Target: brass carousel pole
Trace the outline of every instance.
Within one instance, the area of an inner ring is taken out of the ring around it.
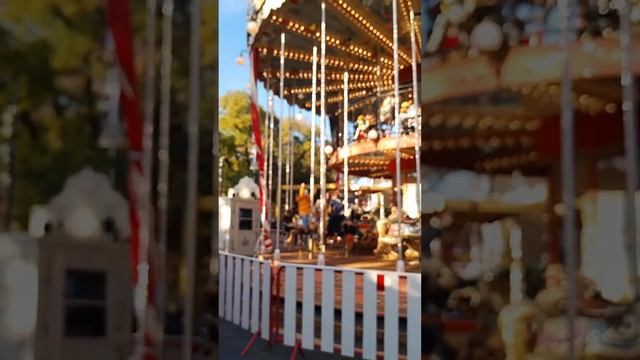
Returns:
[[[563,232],[563,239],[565,250],[565,265],[567,269],[568,279],[567,307],[568,311],[569,359],[575,359],[576,355],[574,346],[576,334],[575,323],[577,315],[577,287],[575,214],[575,173],[574,124],[574,113],[572,93],[571,62],[570,56],[573,39],[572,14],[575,9],[573,0],[561,0],[559,4],[561,33],[562,63],[563,68],[561,82],[561,131],[562,147],[561,151],[562,177],[562,195],[564,207]]]
[[[280,79],[280,92],[281,116],[278,129],[278,173],[276,193],[276,231],[275,248],[273,257],[276,261],[280,259],[280,233],[281,213],[282,181],[282,129],[284,114],[284,64],[285,60],[284,56],[285,50],[285,34],[282,32],[281,37],[280,66],[280,71],[279,75]]]
[[[164,329],[164,314],[166,310],[166,257],[168,202],[169,172],[170,160],[169,156],[170,148],[170,113],[171,91],[171,66],[172,60],[173,0],[165,0],[162,9],[163,14],[162,31],[161,64],[161,88],[160,111],[158,163],[157,205],[158,211],[158,228],[157,232],[159,249],[158,274],[158,285],[159,299],[158,303],[161,328]],[[162,358],[162,348],[164,331],[161,331],[158,352],[160,358]]]
[[[293,123],[295,120],[295,97],[292,93],[291,98],[290,115],[288,123],[289,123],[289,149],[289,169],[290,167],[289,176],[289,202],[290,210],[293,211],[294,205],[294,193],[293,189],[294,181],[294,162],[295,158],[294,154],[294,144],[293,127]]]
[[[399,257],[397,261],[397,271],[402,272],[404,271],[403,251],[402,240],[402,208],[401,173],[401,168],[400,143],[401,129],[399,105],[400,98],[399,93],[399,82],[398,45],[398,27],[397,0],[392,0],[393,26],[393,52],[394,74],[394,114],[397,140],[396,143],[396,157],[395,161],[396,165],[396,205],[398,212],[398,216],[397,220],[399,241],[398,245]]]
[[[270,231],[271,227],[272,205],[272,193],[271,189],[273,188],[273,163],[274,141],[274,127],[275,117],[273,113],[273,91],[269,89],[268,92],[268,102],[267,106],[268,114],[268,125],[269,129],[268,142],[268,156],[267,179],[268,183],[267,190],[267,203],[269,204],[267,209],[268,213],[267,222],[267,234],[270,238],[271,234]],[[265,245],[263,240],[261,251],[261,254],[264,254],[266,250]],[[270,85],[270,80],[268,82]]]
[[[321,82],[320,89],[320,104],[321,108],[320,123],[320,186],[321,190],[320,199],[319,235],[320,251],[317,261],[318,265],[324,265],[325,261],[324,253],[325,251],[324,243],[325,231],[325,218],[326,196],[326,162],[325,143],[326,139],[325,120],[326,115],[325,92],[325,82],[326,32],[325,10],[326,4],[322,0],[321,7],[322,20],[321,23],[321,57],[320,61],[321,66],[320,77]]]
[[[311,109],[311,143],[310,166],[309,195],[313,205],[313,199],[315,192],[315,163],[316,137],[316,90],[317,68],[317,48],[315,45],[313,48],[312,80]]]
[[[187,274],[184,317],[183,321],[184,337],[182,345],[182,351],[183,359],[192,359],[192,344],[194,324],[194,300],[197,253],[197,208],[199,141],[200,73],[200,24],[201,0],[192,0],[191,5],[191,27],[189,92],[189,107],[187,132],[188,136],[187,181],[187,189],[185,217],[185,247],[187,270]]]
[[[344,100],[343,111],[343,147],[342,151],[343,161],[343,203],[345,214],[346,216],[348,214],[349,204],[348,200],[349,190],[349,178],[348,155],[349,150],[348,145],[348,72],[344,72],[344,91],[343,96]]]
[[[262,202],[261,215],[262,234],[261,241],[259,241],[259,255],[263,255],[266,249],[265,242],[269,234],[269,228],[270,230],[269,222],[270,216],[267,214],[270,208],[269,201],[270,198],[268,188],[269,190],[268,165],[269,167],[268,158],[270,151],[270,142],[269,133],[267,133],[267,140],[266,149],[267,153],[266,158],[263,155],[263,169],[262,167],[263,176],[261,185],[262,195],[264,198]],[[265,120],[265,126],[268,132],[270,125],[270,118],[269,107],[270,97],[269,82],[270,76],[268,73],[265,81],[265,85],[267,93],[267,112]],[[252,79],[252,90],[256,98],[255,100],[257,104],[257,92],[255,79]]]
[[[418,94],[417,65],[417,46],[415,32],[415,21],[413,7],[414,6],[410,5],[410,24],[412,63],[413,100],[415,117],[415,148],[416,170],[416,186],[418,209],[418,216],[420,216],[422,208],[421,175],[421,120],[420,113],[421,113]]]
[[[621,82],[623,93],[622,105],[624,126],[626,165],[626,181],[627,193],[625,217],[625,234],[632,272],[632,277],[636,299],[638,295],[638,267],[636,209],[636,194],[638,190],[638,146],[636,116],[636,92],[633,69],[632,29],[630,15],[630,0],[620,1],[622,8],[618,11],[620,18],[620,45],[622,49],[621,66]]]

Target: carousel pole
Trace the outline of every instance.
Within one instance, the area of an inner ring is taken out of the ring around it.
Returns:
[[[289,182],[289,202],[291,211],[293,211],[294,205],[294,193],[293,189],[294,181],[294,158],[295,160],[294,151],[293,123],[295,120],[295,97],[292,93],[291,98],[291,102],[289,122],[289,133],[288,131],[289,139],[289,164],[290,169]]]
[[[274,148],[275,144],[274,131],[275,118],[274,109],[274,94],[273,90],[269,90],[268,110],[270,119],[269,126],[269,152],[268,156],[269,166],[268,171],[269,191],[269,200],[271,205],[273,193],[271,189],[273,188],[273,170],[274,164],[273,155],[275,151]],[[273,212],[270,208],[270,216]]]
[[[623,92],[622,106],[624,127],[626,164],[626,181],[627,193],[625,217],[625,232],[629,256],[632,269],[632,278],[637,301],[639,292],[638,273],[637,233],[636,212],[636,194],[638,190],[638,146],[636,116],[636,92],[633,69],[632,29],[630,15],[630,0],[620,1],[622,8],[618,11],[620,18],[620,44],[622,51],[621,83]]]
[[[155,329],[151,328],[153,322],[152,305],[156,294],[149,294],[152,283],[152,270],[151,249],[153,249],[152,200],[151,190],[152,191],[153,152],[155,89],[155,64],[156,14],[157,0],[146,0],[147,7],[145,37],[146,37],[145,50],[146,61],[145,65],[144,102],[144,116],[142,142],[142,187],[144,195],[141,199],[140,208],[140,240],[138,244],[138,273],[140,277],[137,290],[139,294],[139,321],[138,326],[140,335],[138,353],[141,359],[146,356],[148,343],[146,337],[150,334],[155,335]]]
[[[163,14],[162,31],[161,62],[161,76],[160,83],[161,89],[159,130],[158,171],[157,198],[158,218],[158,244],[159,248],[158,275],[158,288],[159,298],[158,305],[160,315],[159,319],[161,326],[160,339],[158,349],[159,358],[162,358],[164,327],[164,316],[167,307],[166,292],[166,264],[168,200],[170,154],[170,118],[172,50],[173,0],[165,0],[162,9]]]
[[[415,21],[413,7],[410,6],[411,47],[412,57],[412,64],[413,100],[415,116],[415,148],[416,170],[416,188],[418,199],[417,198],[418,208],[418,216],[420,216],[422,208],[421,175],[421,121],[419,100],[418,93],[417,66],[417,46],[415,32]]]
[[[394,74],[394,114],[397,140],[396,143],[396,157],[395,161],[396,165],[396,205],[398,212],[398,216],[397,220],[399,236],[400,240],[398,245],[399,257],[396,266],[397,271],[402,272],[405,270],[403,258],[402,233],[402,208],[401,173],[401,168],[400,143],[401,129],[399,105],[400,100],[399,91],[399,82],[398,43],[398,27],[397,0],[392,0],[393,28],[393,52]]]
[[[286,119],[287,126],[287,130],[285,152],[285,183],[287,187],[285,195],[285,210],[291,210],[290,197],[290,187],[289,189],[290,181],[290,141],[291,119],[291,106],[287,103],[287,121]]]
[[[197,203],[199,140],[200,74],[200,18],[201,4],[200,0],[191,0],[191,33],[190,56],[189,101],[188,126],[187,130],[188,138],[187,189],[185,220],[185,238],[187,273],[187,289],[185,299],[185,307],[183,320],[184,338],[182,346],[183,359],[188,360],[192,358],[192,334],[194,327],[194,300],[196,267]]]
[[[269,133],[268,134],[267,150],[268,152],[266,175],[267,174],[266,198],[267,208],[266,235],[270,236],[272,210],[272,192],[271,190],[273,186],[273,152],[274,130],[273,101],[273,92],[268,88],[267,118],[268,124],[267,124]],[[260,253],[263,255],[266,250],[264,240],[261,245]],[[270,78],[267,81],[268,87],[270,83]]]
[[[268,214],[267,216],[268,207],[267,202],[268,200],[266,178],[267,164],[264,157],[264,149],[262,143],[261,144],[257,151],[262,153],[262,166],[260,169],[260,162],[258,159],[258,155],[256,154],[258,165],[258,181],[262,195],[261,198],[261,211],[260,215],[262,239],[260,242],[260,254],[263,254],[262,248],[265,247],[265,241],[267,241],[268,235]],[[250,68],[251,76],[250,89],[258,114],[258,124],[260,120],[258,104],[259,104],[257,85],[258,80],[254,75],[254,69],[258,66],[254,62],[255,57],[251,56],[251,70]],[[265,120],[265,127],[268,128],[268,116]],[[258,143],[257,142],[254,134],[254,143]]]
[[[313,201],[315,182],[315,155],[316,145],[315,147],[316,139],[316,89],[317,67],[317,48],[315,45],[313,48],[312,80],[311,109],[311,135],[310,174],[310,179],[309,183],[310,189],[309,193],[311,201],[313,207]]]
[[[349,203],[348,199],[349,191],[349,179],[348,154],[349,150],[348,145],[348,76],[348,72],[344,72],[344,92],[343,96],[344,100],[343,111],[344,118],[343,119],[343,147],[342,151],[343,161],[343,206],[345,210],[345,215],[347,215],[349,210]]]
[[[574,124],[574,113],[572,92],[571,63],[570,55],[573,38],[571,22],[574,5],[573,0],[561,0],[559,4],[561,33],[562,63],[563,68],[561,82],[561,131],[562,147],[561,151],[562,177],[562,196],[564,207],[563,233],[568,281],[567,306],[568,312],[569,359],[577,359],[574,345],[576,336],[575,322],[577,315],[577,286],[575,214],[575,173]]]
[[[276,231],[275,248],[273,256],[273,259],[277,261],[280,259],[280,230],[281,216],[282,188],[282,132],[282,128],[284,116],[284,64],[285,60],[284,56],[285,50],[285,34],[281,33],[280,69],[279,77],[280,85],[280,94],[281,116],[278,129],[278,172],[276,194]]]
[[[321,187],[320,202],[319,233],[320,252],[318,256],[317,263],[322,266],[325,264],[325,255],[324,257],[325,248],[324,244],[325,238],[325,218],[326,196],[326,159],[325,146],[326,138],[325,119],[326,115],[325,92],[325,82],[326,32],[326,22],[325,15],[326,5],[324,0],[321,4],[321,56],[320,63],[321,67],[320,74],[320,104],[321,108],[320,123],[320,189]]]

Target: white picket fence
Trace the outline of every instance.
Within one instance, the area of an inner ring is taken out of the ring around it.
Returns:
[[[243,256],[220,252],[219,316],[254,333],[259,331],[262,338],[269,340],[272,334],[270,326],[274,324],[279,334],[282,330],[284,346],[296,346],[298,342],[302,349],[317,349],[316,342],[319,337],[319,349],[324,352],[337,353],[349,357],[360,355],[365,359],[421,359],[421,274],[368,270],[364,270],[285,263],[279,263],[277,268],[271,267],[271,262]],[[340,328],[340,340],[336,341],[334,332],[335,318],[337,273],[341,276],[339,307],[341,311]],[[270,299],[275,290],[284,300],[281,316],[272,316],[273,305]],[[384,317],[383,332],[383,349],[378,349],[378,317]],[[315,334],[316,306],[320,304],[320,334]],[[316,274],[320,274],[320,303],[316,304]],[[406,336],[406,348],[401,350],[399,337],[403,329]],[[362,315],[360,337],[356,331],[356,314]],[[357,282],[361,284],[362,291],[360,301],[356,301]],[[378,290],[379,277],[384,278],[384,290]],[[400,329],[401,318],[406,318],[406,328]],[[283,284],[283,295],[274,283]],[[384,302],[383,312],[380,312],[379,300]],[[302,286],[299,290],[298,278],[301,274]],[[356,340],[360,340],[361,347],[356,348]],[[302,309],[298,312],[298,303],[302,303]],[[302,324],[296,324],[299,317]]]

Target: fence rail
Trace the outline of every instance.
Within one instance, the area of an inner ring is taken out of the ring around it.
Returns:
[[[283,263],[273,266],[271,262],[244,256],[220,252],[220,288],[219,316],[270,341],[278,340],[280,335],[284,345],[339,354],[349,357],[360,355],[365,359],[421,359],[421,278],[420,274]],[[382,339],[379,339],[378,325],[382,327]],[[405,338],[404,345],[400,340]]]

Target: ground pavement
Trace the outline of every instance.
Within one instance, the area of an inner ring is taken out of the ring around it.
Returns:
[[[246,356],[241,357],[240,354],[252,336],[251,332],[222,319],[219,319],[219,360],[270,360],[289,359],[293,348],[279,344],[270,349],[266,340],[261,338],[254,343]],[[304,350],[304,360],[344,360],[351,359],[334,354],[323,353],[317,350],[313,351],[308,350]],[[302,359],[299,355],[297,359]]]

